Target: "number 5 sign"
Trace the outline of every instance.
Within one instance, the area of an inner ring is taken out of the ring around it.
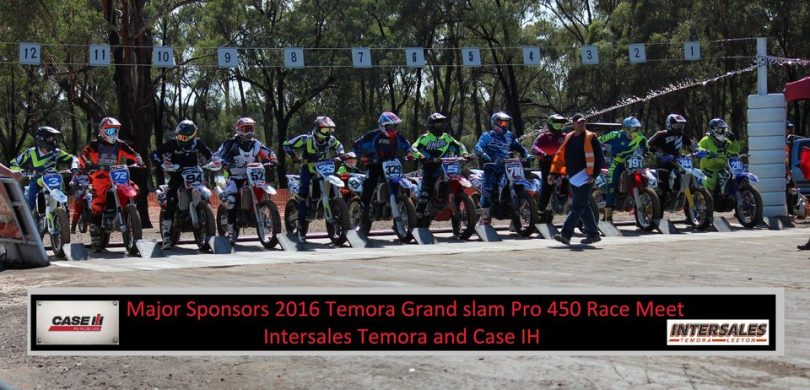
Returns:
[[[481,67],[481,59],[480,52],[479,48],[472,47],[462,48],[462,62],[464,66],[471,67]]]

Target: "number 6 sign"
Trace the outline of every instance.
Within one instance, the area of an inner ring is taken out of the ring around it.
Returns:
[[[420,48],[405,48],[406,62],[406,66],[414,68],[421,68],[425,66],[425,62],[424,49]]]

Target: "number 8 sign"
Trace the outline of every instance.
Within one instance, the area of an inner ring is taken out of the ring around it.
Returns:
[[[303,48],[297,47],[284,48],[284,59],[285,67],[290,68],[304,68],[304,57]]]

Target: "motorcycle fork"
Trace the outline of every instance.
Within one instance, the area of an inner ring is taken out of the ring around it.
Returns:
[[[116,211],[115,222],[119,227],[119,228],[122,233],[126,232],[127,227],[124,223],[123,218],[123,209],[117,189],[117,188],[114,184],[111,188],[116,206]]]
[[[399,210],[397,205],[396,196],[399,192],[397,186],[390,181],[389,182],[389,200],[391,207],[392,219],[397,220],[400,218]]]
[[[692,178],[690,174],[683,173],[681,176],[682,187],[682,191],[686,197],[686,201],[689,206],[690,210],[694,210],[694,201],[691,190]]]
[[[264,237],[265,232],[264,231],[265,226],[264,225],[264,221],[258,206],[259,200],[256,194],[255,188],[251,188],[251,195],[253,203],[253,209],[255,217],[257,232],[260,237]]]
[[[324,212],[324,219],[327,221],[333,221],[333,216],[330,204],[329,203],[329,194],[331,193],[332,187],[331,183],[328,183],[326,177],[321,177],[321,181],[320,179],[319,182],[321,193],[321,201]]]
[[[194,229],[199,229],[199,217],[197,213],[196,206],[200,203],[201,199],[200,191],[195,188],[190,191],[189,208],[189,215]]]

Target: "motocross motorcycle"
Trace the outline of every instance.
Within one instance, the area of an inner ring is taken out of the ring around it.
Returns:
[[[755,183],[759,181],[758,177],[754,174],[746,171],[740,155],[727,156],[727,164],[719,176],[717,188],[713,194],[715,209],[720,212],[728,212],[733,210],[737,219],[743,227],[750,229],[762,222],[763,203],[760,193],[751,183]],[[715,153],[708,153],[709,157],[717,157]]]
[[[51,168],[43,172],[40,177],[42,181],[42,187],[37,197],[33,214],[40,238],[46,233],[50,236],[52,252],[54,256],[61,258],[65,256],[63,245],[70,243],[70,225],[67,208],[68,197],[63,191],[63,174]],[[36,175],[28,174],[29,180],[37,180]],[[28,187],[26,185],[25,190],[27,198]]]
[[[373,221],[393,220],[393,229],[401,243],[407,243],[413,240],[413,230],[416,225],[415,209],[410,197],[415,187],[403,174],[403,168],[401,162],[397,159],[382,161],[382,168],[385,180],[380,180],[374,190],[368,210],[363,208],[361,197],[362,191],[362,182],[366,177],[353,176],[349,179],[351,191],[355,194],[348,206],[351,226],[362,234],[368,236]]]
[[[298,202],[304,200],[308,206],[307,224],[312,221],[318,219],[325,220],[328,236],[336,247],[346,242],[346,233],[351,227],[349,219],[348,207],[343,198],[342,191],[345,185],[342,179],[335,175],[336,163],[343,160],[338,158],[334,160],[323,160],[315,163],[315,172],[311,180],[307,198],[303,199],[299,197],[300,181],[300,175],[287,175],[289,192],[293,196],[287,203],[285,209],[285,226],[288,234],[298,234]]]
[[[219,171],[222,163],[212,162],[202,167],[198,166],[184,168],[181,173],[184,185],[178,190],[177,199],[177,208],[172,225],[171,234],[172,245],[177,245],[182,232],[192,232],[197,246],[200,251],[206,251],[210,249],[209,239],[217,234],[214,213],[209,201],[212,192],[205,184],[203,168],[210,171]],[[156,196],[161,207],[159,221],[163,221],[163,216],[167,206],[168,184],[163,184],[156,190]],[[178,172],[180,165],[175,164],[170,167],[165,167],[164,170],[169,173]],[[161,223],[161,237],[164,237],[163,227]]]
[[[491,215],[493,219],[511,219],[513,226],[518,234],[524,237],[529,237],[534,231],[539,220],[535,194],[539,191],[534,182],[527,180],[523,166],[524,159],[510,158],[496,162],[483,164],[503,164],[505,173],[493,194],[492,200]],[[479,194],[483,192],[483,170],[472,169],[469,179]],[[476,197],[480,200],[480,194]]]
[[[238,238],[241,228],[248,227],[255,227],[261,244],[267,249],[271,249],[278,244],[278,234],[281,230],[281,220],[278,209],[271,197],[278,192],[265,181],[265,166],[271,164],[249,163],[246,168],[247,177],[244,185],[239,190],[237,205],[237,211],[236,226],[233,232],[229,232],[227,218],[228,210],[224,202],[220,203],[217,212],[217,228],[220,236],[229,236],[230,242],[235,242]],[[224,176],[218,175],[215,179],[217,195],[222,199],[228,184]]]
[[[414,179],[418,189],[414,192],[419,202],[427,202],[422,218],[417,218],[417,227],[429,228],[432,221],[445,221],[450,220],[454,237],[464,240],[469,239],[474,232],[475,226],[477,221],[476,206],[471,197],[467,194],[466,189],[472,188],[471,182],[462,175],[462,163],[468,159],[461,157],[447,157],[433,159],[429,162],[441,164],[441,169],[434,188],[427,189],[431,195],[430,200],[417,197],[422,192],[422,178]]]
[[[645,167],[644,158],[641,153],[634,153],[625,160],[625,169],[622,173],[619,180],[620,185],[616,193],[616,202],[614,210],[630,212],[634,214],[637,227],[644,231],[651,231],[656,227],[658,218],[661,214],[661,207],[659,198],[655,190],[658,180],[656,173],[650,169]],[[600,174],[596,179],[591,195],[598,207],[601,214],[605,207],[605,195],[608,189],[608,169],[602,169]]]
[[[138,186],[130,180],[130,168],[142,168],[137,165],[115,165],[108,168],[108,173],[112,183],[106,194],[105,208],[102,213],[102,220],[98,234],[101,235],[93,241],[98,243],[93,249],[97,252],[103,251],[109,243],[111,232],[121,232],[124,245],[128,253],[133,255],[138,253],[136,242],[142,238],[142,228],[140,216],[136,206],[135,199],[139,190]],[[107,169],[91,171],[90,176],[107,175]]]
[[[706,175],[698,168],[693,167],[693,155],[683,155],[674,157],[674,168],[669,176],[668,183],[662,183],[657,188],[658,196],[663,196],[662,186],[669,186],[667,198],[661,198],[662,204],[662,213],[658,217],[663,219],[663,211],[674,212],[683,209],[687,222],[699,230],[706,230],[712,224],[713,218],[714,204],[712,196],[704,186]],[[699,158],[704,156],[706,152],[698,152],[694,156]],[[657,170],[659,174],[666,169],[661,168]]]

